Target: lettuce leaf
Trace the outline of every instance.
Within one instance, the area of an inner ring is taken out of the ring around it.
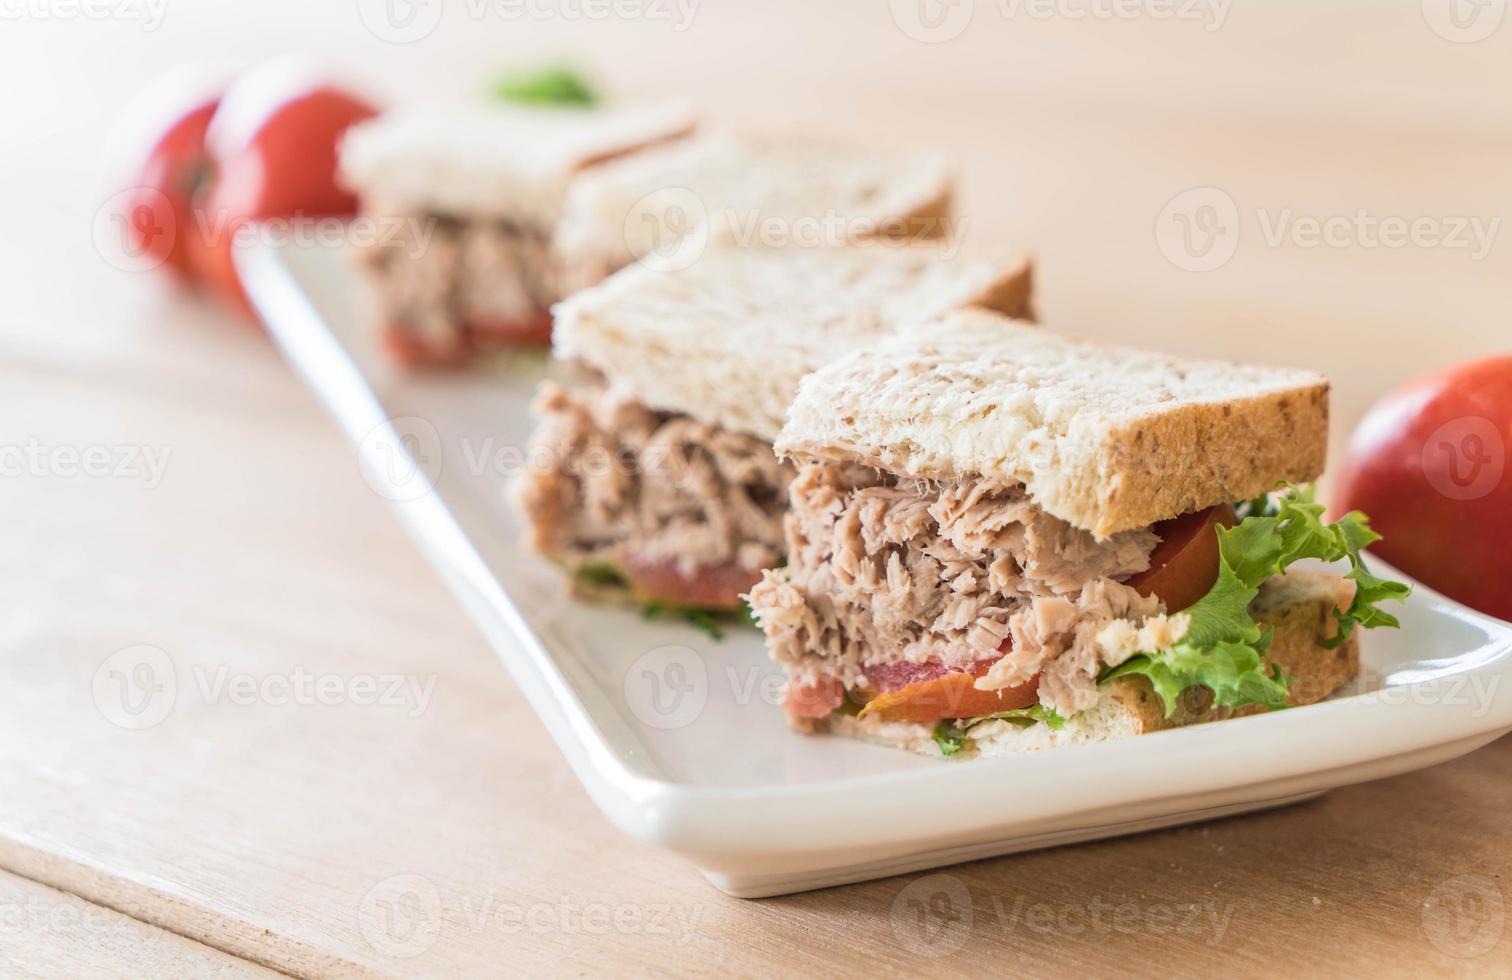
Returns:
[[[958,724],[964,730],[982,722],[993,720],[1002,720],[1025,727],[1042,723],[1057,731],[1065,725],[1065,719],[1053,709],[1042,704],[1037,703],[1028,707],[1004,711],[965,720]]]
[[[1037,703],[1030,706],[962,720],[945,720],[938,723],[932,733],[932,738],[946,757],[953,755],[964,746],[970,728],[980,723],[992,720],[1003,720],[1022,727],[1027,727],[1037,724],[1047,724],[1051,729],[1058,730],[1064,726],[1066,719],[1049,707]]]
[[[1236,709],[1257,703],[1271,709],[1286,707],[1290,678],[1263,658],[1272,637],[1250,615],[1249,606],[1259,593],[1259,585],[1305,557],[1331,562],[1348,558],[1357,593],[1348,610],[1335,610],[1339,632],[1325,645],[1332,648],[1344,642],[1355,627],[1398,626],[1396,618],[1377,607],[1380,602],[1405,600],[1409,587],[1371,574],[1359,552],[1381,536],[1370,530],[1367,517],[1354,511],[1332,524],[1323,523],[1324,505],[1316,502],[1311,488],[1288,486],[1280,493],[1241,504],[1237,511],[1244,516],[1233,528],[1219,528],[1219,574],[1210,592],[1182,612],[1192,619],[1183,640],[1164,650],[1140,653],[1099,676],[1100,684],[1127,675],[1146,675],[1170,717],[1182,692],[1197,685],[1211,689],[1215,704]]]
[[[598,100],[596,93],[580,75],[566,67],[550,67],[531,73],[505,76],[495,81],[492,94],[498,99],[536,106],[570,106],[585,107],[594,105]]]
[[[953,755],[965,746],[966,734],[949,721],[943,721],[938,723],[932,733],[932,737],[944,756],[948,757]]]

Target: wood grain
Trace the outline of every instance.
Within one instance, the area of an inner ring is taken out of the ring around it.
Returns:
[[[119,978],[129,980],[148,975],[165,978],[272,978],[277,974],[124,915],[13,874],[0,872],[0,962],[7,977],[28,978],[75,977]]]
[[[628,94],[694,94],[732,120],[758,126],[830,129],[883,142],[944,144],[960,154],[969,238],[1033,247],[1045,320],[1077,332],[1166,348],[1320,367],[1334,379],[1334,458],[1359,412],[1386,387],[1427,369],[1509,346],[1512,249],[1499,235],[1482,258],[1448,247],[1310,246],[1266,232],[1282,218],[1503,216],[1512,211],[1505,159],[1512,148],[1512,24],[1479,44],[1452,44],[1431,32],[1417,3],[1235,4],[1220,27],[1155,19],[1010,18],[979,0],[970,29],[945,44],[919,44],[897,29],[885,4],[702,4],[685,32],[648,19],[508,21],[453,5],[424,41],[393,45],[364,31],[353,4],[184,2],[151,31],[131,22],[27,18],[0,33],[0,68],[10,125],[0,128],[0,197],[13,232],[0,238],[0,445],[149,448],[168,457],[161,481],[39,472],[1,479],[0,676],[0,866],[78,897],[0,874],[0,912],[40,892],[59,907],[121,909],[119,942],[0,923],[4,973],[213,973],[231,956],[296,974],[335,975],[874,972],[1212,975],[1496,974],[1512,968],[1505,923],[1512,744],[1504,740],[1458,762],[1272,813],[757,903],[725,899],[680,863],[618,835],[592,806],[504,672],[360,477],[350,452],[258,334],[103,259],[93,220],[109,192],[107,131],[127,95],[159,66],[197,58],[252,59],[298,46],[404,96],[461,97],[502,64],[571,49]],[[114,653],[144,643],[163,651],[176,668],[180,694],[162,723],[140,731],[112,725],[93,698],[95,677]],[[1188,272],[1160,250],[1155,222],[1178,193],[1215,186],[1235,201],[1241,235],[1231,260],[1210,272]],[[389,705],[240,703],[205,693],[221,676],[288,677],[299,671],[342,679],[398,677],[427,697]]]

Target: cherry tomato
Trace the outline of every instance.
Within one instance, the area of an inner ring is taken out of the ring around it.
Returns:
[[[1336,494],[1338,511],[1361,510],[1384,538],[1370,549],[1424,584],[1485,613],[1512,620],[1512,469],[1507,462],[1512,449],[1512,356],[1499,356],[1428,375],[1390,392],[1367,412],[1352,436]]]
[[[1144,596],[1153,595],[1161,599],[1168,612],[1177,612],[1190,606],[1207,594],[1217,579],[1219,558],[1217,526],[1233,526],[1236,516],[1231,505],[1223,504],[1157,523],[1153,529],[1160,541],[1150,555],[1150,567],[1124,582]]]
[[[228,91],[211,125],[209,139],[218,169],[213,185],[197,204],[208,241],[196,273],[235,307],[249,308],[232,261],[233,245],[242,228],[252,222],[275,218],[310,219],[351,216],[356,211],[357,199],[336,181],[340,139],[351,126],[376,114],[374,107],[356,96],[322,85],[300,89],[301,75],[284,84],[270,84],[267,78],[287,69],[276,65],[238,80]]]
[[[192,211],[194,201],[213,171],[205,140],[211,119],[219,104],[219,98],[207,98],[176,117],[152,146],[133,187],[127,213],[129,234],[136,250],[162,262],[165,268],[183,281],[191,280],[195,252],[200,246],[199,230]]]

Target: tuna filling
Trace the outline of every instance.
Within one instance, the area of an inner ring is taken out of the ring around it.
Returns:
[[[608,564],[627,577],[643,596],[692,605],[738,605],[740,594],[758,581],[760,571],[777,563],[784,552],[783,517],[792,467],[777,461],[769,442],[697,421],[686,415],[654,411],[600,383],[574,388],[544,384],[533,408],[540,418],[527,455],[527,469],[516,491],[534,549],[575,569]],[[720,602],[713,601],[710,585],[719,582]]]
[[[1091,706],[1097,699],[1096,678],[1103,664],[1097,635],[1114,620],[1143,621],[1162,613],[1161,603],[1115,581],[1146,569],[1157,538],[1148,528],[1124,532],[1103,541],[1037,508],[1020,485],[981,479],[935,482],[910,481],[863,467],[829,462],[801,465],[790,489],[788,565],[767,572],[749,597],[775,658],[787,667],[793,688],[839,682],[849,691],[876,692],[879,679],[898,672],[932,674],[958,670],[977,675],[976,688],[1012,688],[1038,678],[1039,701],[1066,717]]]
[[[396,222],[394,233],[363,256],[375,283],[394,345],[417,357],[441,360],[454,359],[478,344],[520,335],[520,339],[545,340],[550,307],[559,297],[558,277],[547,236],[541,231],[497,219],[467,220],[431,215],[414,221]]]

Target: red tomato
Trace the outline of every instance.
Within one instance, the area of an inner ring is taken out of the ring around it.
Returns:
[[[1219,558],[1217,526],[1233,526],[1236,516],[1231,505],[1223,504],[1157,523],[1153,529],[1161,540],[1151,554],[1149,568],[1124,582],[1145,596],[1155,595],[1160,598],[1169,612],[1177,612],[1190,606],[1207,594],[1217,579]]]
[[[186,282],[192,278],[193,256],[199,244],[199,232],[192,210],[194,200],[213,171],[205,140],[212,116],[219,104],[219,98],[209,98],[193,106],[175,118],[152,146],[133,188],[127,213],[129,234],[137,251],[161,261],[169,271]]]
[[[997,712],[1029,707],[1037,702],[1038,677],[1018,687],[996,690],[979,690],[974,685],[976,677],[971,673],[960,671],[934,679],[916,682],[896,691],[879,695],[867,703],[861,714],[886,722],[898,721],[927,723],[950,719],[979,717]]]
[[[360,98],[306,79],[279,63],[248,74],[230,87],[212,123],[209,140],[219,168],[213,187],[199,204],[200,220],[207,234],[207,247],[197,273],[235,306],[249,308],[231,259],[238,230],[250,222],[276,218],[309,219],[350,216],[356,212],[357,198],[336,181],[339,142],[349,127],[376,114],[376,109]]]
[[[827,678],[812,683],[804,684],[790,684],[785,707],[789,716],[796,718],[824,718],[841,705],[844,697],[844,688],[837,679]]]
[[[631,590],[637,599],[693,608],[717,610],[738,610],[742,603],[741,596],[750,591],[762,578],[760,570],[751,570],[732,562],[723,565],[700,568],[690,575],[682,572],[674,560],[648,560],[626,555],[622,563],[624,572],[631,584]]]
[[[1340,511],[1361,509],[1384,539],[1370,549],[1426,585],[1484,612],[1512,621],[1512,477],[1507,458],[1512,449],[1512,356],[1499,356],[1429,375],[1390,392],[1370,409],[1352,436],[1336,497]]]
[[[417,338],[411,330],[399,325],[390,325],[383,333],[383,344],[393,358],[407,367],[419,369],[424,368],[453,368],[468,363],[472,356],[473,346],[464,338],[460,338],[449,348],[443,349],[437,344]]]
[[[532,316],[515,320],[472,320],[465,324],[466,331],[473,340],[489,346],[498,345],[510,346],[521,345],[547,345],[551,342],[552,318],[550,312],[542,311]]]

